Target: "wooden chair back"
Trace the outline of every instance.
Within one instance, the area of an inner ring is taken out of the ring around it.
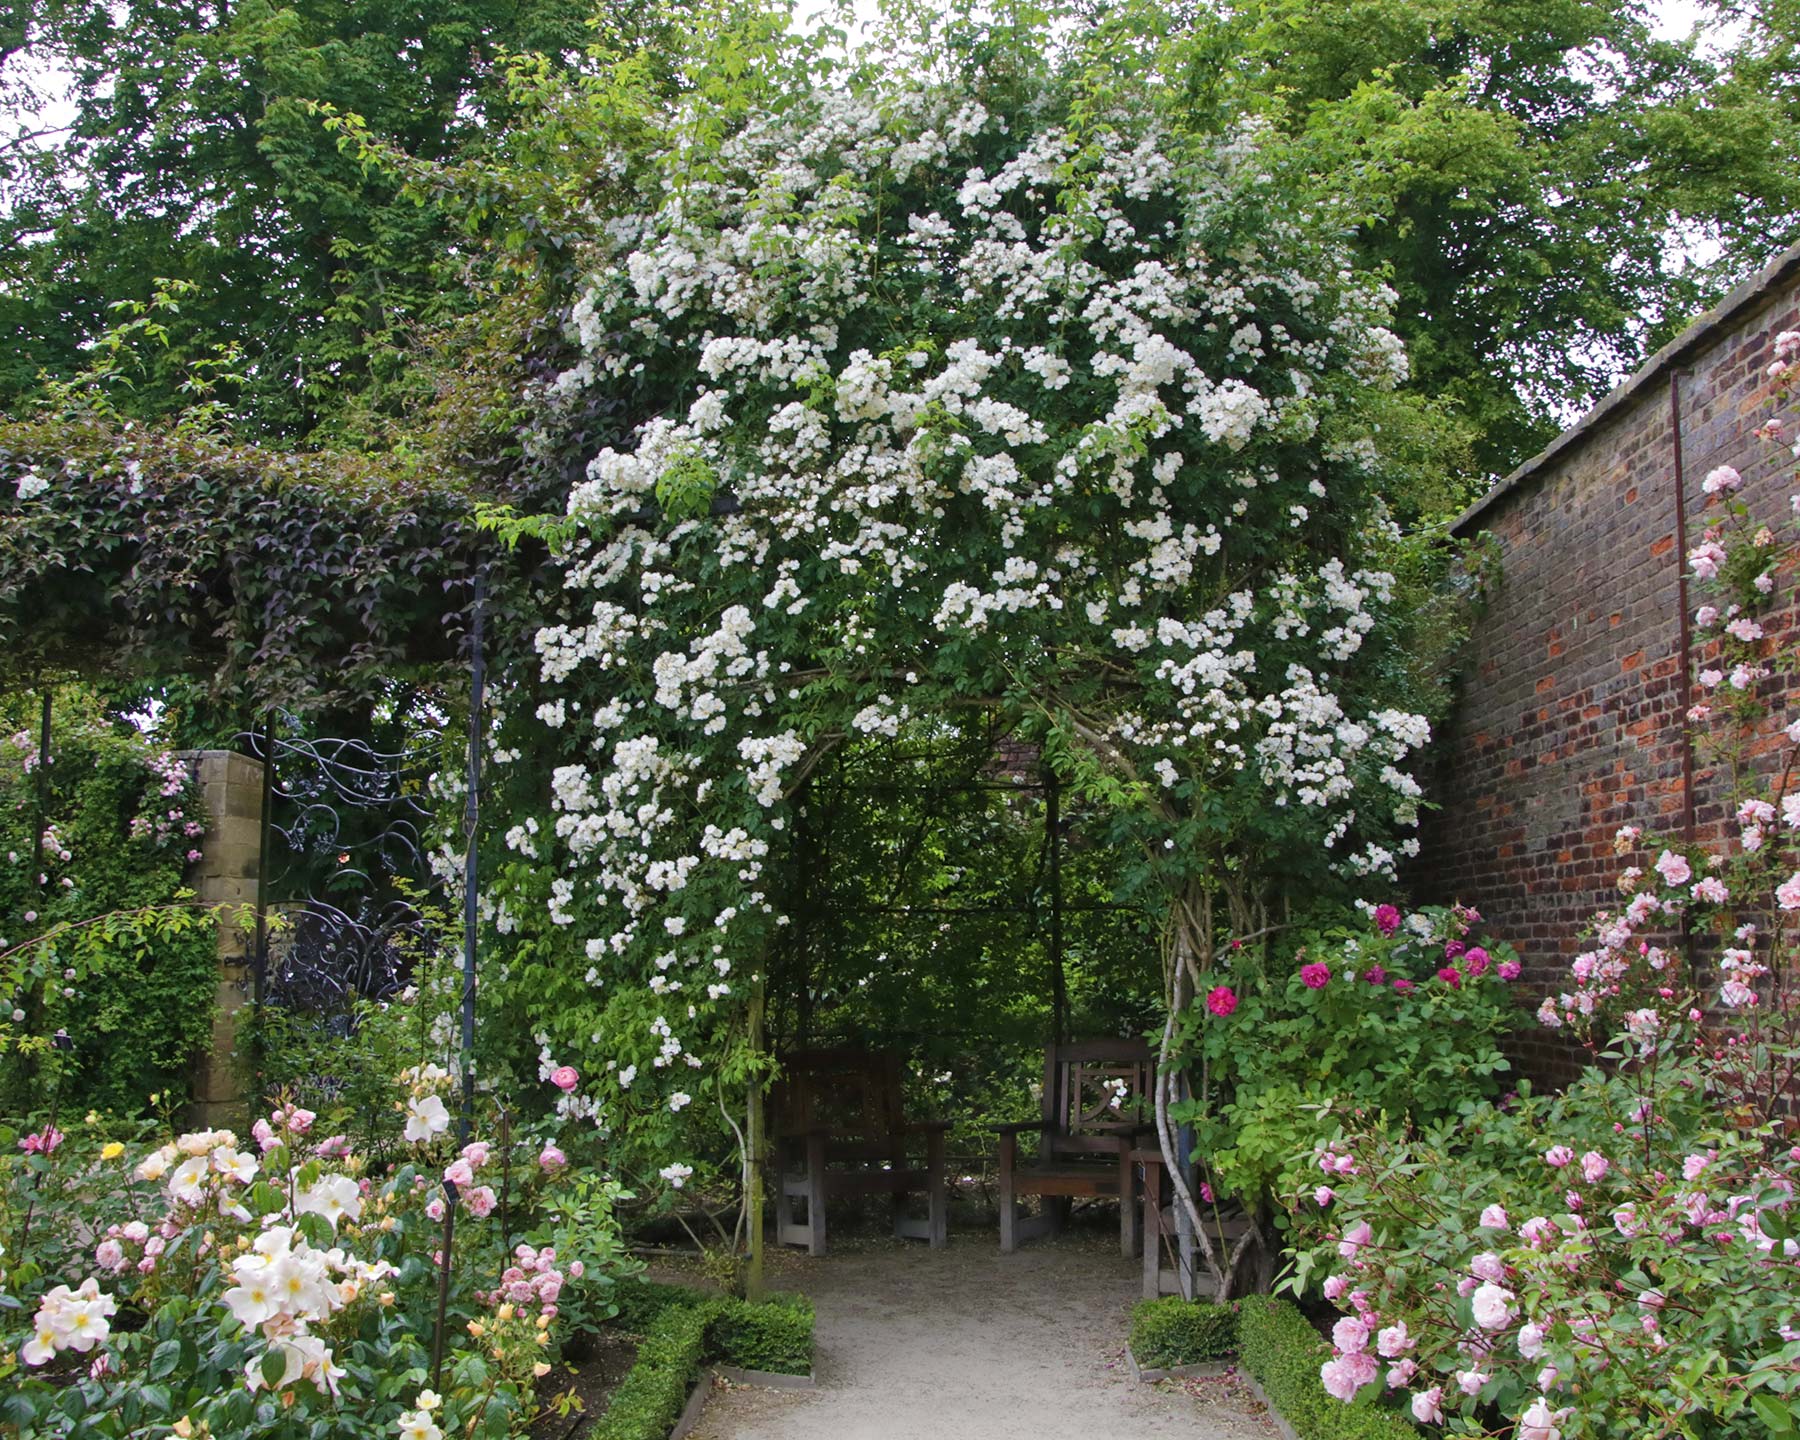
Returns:
[[[1125,1039],[1084,1041],[1049,1046],[1046,1053],[1042,1109],[1043,1126],[1043,1154],[1116,1151],[1119,1140],[1154,1125],[1154,1059],[1146,1041]]]
[[[797,1137],[822,1128],[832,1131],[831,1157],[845,1159],[887,1157],[904,1131],[901,1059],[897,1052],[846,1046],[794,1051],[780,1058],[780,1075],[771,1095],[770,1117],[777,1136]]]

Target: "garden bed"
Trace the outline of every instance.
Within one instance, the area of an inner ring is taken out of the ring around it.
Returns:
[[[803,1296],[781,1296],[756,1304],[676,1286],[632,1280],[617,1287],[618,1327],[641,1334],[636,1362],[617,1388],[607,1409],[589,1433],[596,1440],[670,1440],[685,1434],[698,1421],[716,1364],[740,1382],[811,1386],[814,1312]]]
[[[1144,1382],[1219,1373],[1224,1362],[1234,1355],[1244,1378],[1288,1440],[1416,1440],[1421,1432],[1406,1418],[1393,1412],[1338,1403],[1327,1394],[1319,1377],[1320,1364],[1331,1357],[1331,1348],[1292,1302],[1259,1294],[1225,1305],[1170,1297],[1143,1301],[1135,1307],[1126,1356],[1134,1377]]]

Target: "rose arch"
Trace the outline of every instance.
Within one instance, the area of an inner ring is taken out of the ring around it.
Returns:
[[[570,322],[581,360],[538,395],[541,444],[555,444],[558,411],[598,388],[624,398],[636,423],[625,446],[594,454],[562,517],[492,522],[553,540],[561,585],[533,675],[514,677],[496,742],[513,805],[504,866],[483,901],[507,942],[501,982],[523,1008],[546,1068],[579,1072],[561,1106],[657,1150],[665,1180],[691,1174],[696,1116],[764,1070],[754,1023],[771,957],[784,942],[791,832],[815,767],[835,750],[965,733],[973,719],[1034,749],[1063,785],[1104,810],[1129,859],[1118,882],[1160,915],[1165,1014],[1157,1101],[1165,1153],[1185,1015],[1230,965],[1249,965],[1295,895],[1351,894],[1409,853],[1420,790],[1407,767],[1429,736],[1400,569],[1412,553],[1384,507],[1381,421],[1407,360],[1384,323],[1388,294],[1351,268],[1328,223],[1294,204],[1251,130],[1181,137],[1144,105],[1080,109],[1049,71],[940,75],[921,70],[799,85],[745,122],[692,101],[627,178],[638,207],[605,222]],[[1228,1294],[1233,1258],[1203,1248]]]

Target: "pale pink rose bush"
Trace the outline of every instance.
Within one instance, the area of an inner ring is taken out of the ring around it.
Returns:
[[[1338,1329],[1320,1380],[1340,1399],[1385,1392],[1419,1421],[1470,1434],[1512,1433],[1524,1440],[1786,1434],[1800,1419],[1800,1203],[1800,1152],[1791,1111],[1800,1061],[1793,946],[1800,917],[1800,724],[1781,731],[1769,714],[1763,681],[1794,666],[1766,622],[1792,600],[1795,546],[1752,516],[1735,469],[1709,474],[1703,535],[1689,556],[1691,574],[1713,592],[1696,616],[1703,642],[1692,723],[1709,793],[1726,795],[1723,826],[1696,842],[1626,826],[1617,833],[1621,900],[1596,916],[1563,984],[1543,999],[1538,1018],[1587,1051],[1589,1065],[1563,1093],[1470,1108],[1455,1123],[1400,1138],[1355,1123],[1318,1158],[1333,1177],[1330,1207],[1303,1206],[1315,1243],[1300,1256],[1293,1284],[1315,1284],[1356,1323]],[[1370,1365],[1366,1337],[1405,1327],[1406,1367]],[[1799,338],[1773,368],[1779,386],[1793,379]]]
[[[612,1277],[628,1267],[613,1212],[621,1187],[571,1165],[557,1141],[510,1124],[463,1143],[453,1125],[360,1150],[340,1135],[320,1137],[317,1114],[289,1100],[256,1121],[244,1142],[230,1129],[191,1131],[145,1148],[79,1134],[33,1156],[50,1170],[0,1165],[0,1212],[17,1217],[29,1197],[37,1211],[23,1248],[0,1256],[0,1287],[23,1307],[0,1313],[0,1349],[19,1355],[8,1419],[30,1432],[119,1437],[166,1432],[184,1413],[192,1432],[299,1440],[335,1416],[355,1418],[355,1428],[330,1433],[387,1437],[423,1413],[445,1434],[486,1433],[530,1420],[537,1381],[563,1338],[609,1317]],[[442,1394],[385,1378],[428,1373],[443,1249],[445,1200],[457,1198]],[[394,1131],[412,1123],[426,1097],[456,1105],[442,1066],[412,1065],[395,1083]]]

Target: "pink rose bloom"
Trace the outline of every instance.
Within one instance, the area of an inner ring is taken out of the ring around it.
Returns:
[[[444,1181],[459,1186],[471,1186],[474,1181],[473,1171],[467,1160],[459,1158],[448,1166],[444,1172]]]
[[[1223,1018],[1230,1015],[1237,1009],[1238,999],[1229,986],[1220,985],[1209,992],[1206,1003],[1210,1012]]]
[[[553,1271],[541,1277],[537,1283],[537,1296],[543,1303],[554,1303],[559,1297],[563,1282],[562,1277]]]
[[[1361,1319],[1351,1316],[1346,1316],[1339,1319],[1333,1327],[1332,1340],[1338,1351],[1345,1353],[1354,1353],[1366,1349],[1369,1339],[1368,1328]]]
[[[1301,967],[1299,974],[1303,984],[1310,989],[1321,989],[1329,982],[1330,974],[1328,966],[1319,962],[1313,962]]]
[[[571,1092],[579,1082],[579,1073],[573,1066],[563,1065],[553,1070],[549,1078],[551,1083],[565,1092]]]
[[[1352,1282],[1349,1276],[1342,1274],[1334,1274],[1326,1279],[1323,1286],[1323,1290],[1326,1298],[1335,1302],[1348,1290]]]
[[[490,1144],[484,1141],[474,1141],[465,1146],[461,1153],[463,1159],[467,1161],[472,1169],[478,1169],[490,1162]]]
[[[316,1113],[303,1108],[295,1107],[287,1117],[286,1124],[289,1131],[295,1134],[304,1134],[310,1131],[316,1119]]]
[[[1402,977],[1396,977],[1392,983],[1392,988],[1396,993],[1405,994],[1410,993],[1415,987],[1413,982]]]
[[[1386,1374],[1386,1384],[1391,1389],[1398,1388],[1410,1382],[1418,1372],[1418,1365],[1410,1359],[1401,1359],[1390,1365]]]
[[[1464,957],[1465,966],[1468,974],[1473,977],[1477,977],[1485,973],[1490,964],[1490,957],[1483,947],[1474,947],[1468,951]]]
[[[497,1197],[491,1187],[483,1185],[470,1189],[464,1197],[464,1201],[471,1214],[477,1218],[485,1218],[492,1213],[497,1203]]]
[[[1692,870],[1688,861],[1680,855],[1670,850],[1663,850],[1654,867],[1667,885],[1673,887],[1685,885],[1692,877]]]
[[[1362,977],[1365,982],[1376,987],[1385,985],[1388,977],[1384,968],[1378,964],[1372,966]]]
[[[95,1250],[95,1262],[101,1268],[110,1272],[116,1273],[124,1268],[125,1260],[123,1248],[118,1240],[109,1238],[101,1241]]]
[[[1690,1155],[1684,1158],[1682,1171],[1684,1180],[1690,1181],[1697,1180],[1716,1156],[1716,1151],[1709,1151],[1702,1155]]]
[[[1443,1392],[1441,1386],[1434,1386],[1429,1389],[1415,1394],[1411,1401],[1411,1413],[1417,1422],[1424,1423],[1442,1424],[1444,1417],[1441,1405]]]
[[[538,1158],[538,1162],[541,1168],[546,1171],[553,1171],[561,1168],[567,1164],[567,1156],[552,1142],[546,1142]]]
[[[1521,1357],[1528,1360],[1537,1359],[1542,1355],[1544,1348],[1545,1327],[1534,1322],[1522,1327],[1516,1340]]]
[[[584,1277],[585,1271],[584,1261],[574,1260],[568,1267],[568,1274],[570,1278],[578,1280]]]
[[[1500,963],[1496,972],[1500,979],[1510,982],[1517,979],[1522,972],[1522,967],[1518,961],[1507,960]]]
[[[314,1153],[321,1158],[344,1158],[350,1154],[351,1146],[347,1136],[339,1134],[329,1137],[317,1145]]]
[[[1545,1162],[1555,1168],[1567,1167],[1574,1159],[1574,1153],[1571,1148],[1565,1145],[1559,1144],[1551,1147],[1545,1154]]]
[[[1324,1363],[1320,1372],[1321,1380],[1327,1392],[1344,1403],[1353,1401],[1359,1389],[1376,1378],[1379,1367],[1374,1357],[1364,1352],[1334,1358]]]
[[[1520,1236],[1530,1245],[1536,1248],[1545,1248],[1559,1237],[1559,1232],[1553,1223],[1546,1218],[1541,1216],[1528,1219],[1519,1229]]]
[[[1517,1434],[1518,1440],[1561,1440],[1561,1432],[1557,1422],[1561,1416],[1550,1409],[1547,1400],[1539,1395],[1519,1419]]]
[[[1382,935],[1392,935],[1400,926],[1402,917],[1399,910],[1391,904],[1378,905],[1373,914],[1374,923]]]
[[[1483,1208],[1477,1224],[1481,1228],[1504,1231],[1510,1228],[1508,1217],[1503,1207],[1496,1203]]]
[[[1642,1228],[1635,1205],[1627,1203],[1613,1210],[1612,1217],[1614,1227],[1623,1238],[1634,1238],[1640,1233]]]
[[[1437,973],[1438,978],[1454,989],[1459,989],[1462,981],[1462,974],[1455,966],[1447,966],[1440,969]]]
[[[1319,1206],[1323,1207],[1331,1203],[1335,1196],[1334,1190],[1328,1185],[1320,1185],[1315,1189],[1314,1196],[1316,1202]]]
[[[1447,960],[1453,961],[1463,956],[1467,948],[1462,941],[1453,939],[1447,942],[1444,947],[1444,955]]]
[[[1467,1396],[1476,1396],[1491,1377],[1487,1374],[1478,1370],[1456,1372],[1456,1381],[1459,1389]]]
[[[1403,1355],[1414,1346],[1415,1342],[1409,1334],[1405,1322],[1401,1321],[1392,1326],[1381,1329],[1377,1336],[1377,1351],[1383,1358],[1396,1359]]]
[[[1496,1330],[1504,1328],[1510,1323],[1515,1312],[1513,1304],[1514,1296],[1512,1292],[1497,1284],[1487,1283],[1476,1288],[1471,1298],[1472,1313],[1476,1324],[1485,1330]]]
[[[1341,1257],[1347,1260],[1354,1260],[1359,1250],[1372,1239],[1372,1230],[1367,1221],[1358,1221],[1345,1235],[1339,1243],[1338,1250]]]
[[[1609,1160],[1597,1151],[1588,1151],[1581,1158],[1582,1172],[1585,1180],[1590,1184],[1597,1183],[1606,1175],[1609,1169]]]
[[[1215,1203],[1215,1196],[1211,1186],[1206,1182],[1202,1182],[1199,1188],[1200,1199],[1207,1204],[1211,1204]]]
[[[430,1220],[436,1222],[441,1221],[445,1214],[445,1204],[442,1196],[435,1196],[425,1205],[425,1212]]]
[[[252,1135],[262,1153],[266,1153],[275,1147],[280,1142],[267,1121],[259,1118],[252,1126]]]
[[[1478,1279],[1496,1284],[1502,1283],[1505,1278],[1505,1268],[1498,1255],[1492,1252],[1485,1252],[1474,1257],[1470,1264],[1470,1270]]]

